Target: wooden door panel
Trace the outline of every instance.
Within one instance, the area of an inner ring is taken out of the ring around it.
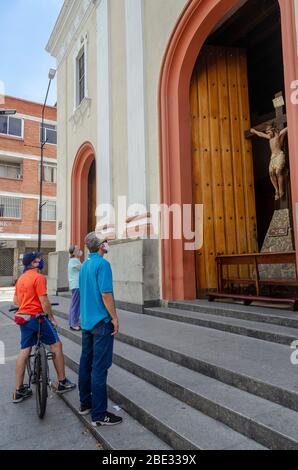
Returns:
[[[244,133],[250,126],[250,121],[246,53],[242,49],[208,46],[202,50],[194,71],[191,82],[190,97],[192,120],[193,192],[194,203],[204,205],[204,246],[196,253],[197,285],[198,289],[216,288],[217,282],[215,256],[219,254],[247,253],[257,251],[256,232],[256,218],[253,165],[251,142],[245,139]],[[248,267],[242,266],[239,274],[237,268],[228,268],[231,275],[248,276]]]

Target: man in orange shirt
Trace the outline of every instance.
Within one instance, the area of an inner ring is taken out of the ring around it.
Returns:
[[[16,365],[16,390],[13,396],[13,402],[18,403],[31,396],[33,391],[23,384],[26,365],[28,359],[32,348],[36,343],[39,324],[35,317],[43,312],[46,316],[41,326],[42,339],[43,343],[50,346],[53,353],[53,360],[58,379],[57,393],[61,394],[73,389],[77,386],[70,382],[65,376],[65,367],[62,346],[56,329],[58,325],[53,315],[52,309],[47,294],[47,284],[46,277],[41,274],[43,267],[43,263],[42,254],[38,252],[34,252],[23,255],[24,274],[17,280],[14,302],[19,308],[15,318],[16,323],[20,326],[21,334],[21,351],[18,357]]]

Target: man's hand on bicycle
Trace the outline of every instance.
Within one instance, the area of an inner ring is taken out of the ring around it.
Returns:
[[[58,323],[54,317],[49,317],[49,319],[52,324],[57,331],[58,328]]]

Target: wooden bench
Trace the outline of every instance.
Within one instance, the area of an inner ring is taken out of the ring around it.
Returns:
[[[259,253],[236,255],[228,255],[216,257],[217,267],[217,272],[218,292],[208,292],[209,301],[213,301],[217,298],[229,298],[243,301],[247,305],[251,304],[253,301],[257,301],[275,303],[283,303],[290,304],[295,311],[298,307],[298,299],[267,296],[261,296],[261,288],[263,285],[272,286],[298,286],[297,271],[296,272],[296,279],[260,279],[259,268],[260,265],[282,264],[296,264],[296,252],[284,252],[280,253]],[[253,278],[229,276],[225,277],[223,273],[224,267],[239,266],[246,266],[252,266],[253,274]],[[225,287],[228,283],[229,286],[238,285],[254,285],[256,290],[256,295],[242,295],[225,292]]]

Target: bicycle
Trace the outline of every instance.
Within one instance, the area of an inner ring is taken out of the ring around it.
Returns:
[[[26,367],[29,380],[29,389],[32,383],[36,385],[36,404],[37,414],[40,419],[44,418],[46,410],[48,394],[48,387],[52,388],[49,373],[49,361],[53,359],[53,353],[46,351],[46,347],[42,342],[41,326],[46,316],[45,314],[41,314],[34,317],[37,319],[39,326],[37,336],[37,342],[32,353],[30,355]],[[15,312],[19,309],[14,307],[9,310],[11,312]],[[52,306],[59,306],[55,302]]]

